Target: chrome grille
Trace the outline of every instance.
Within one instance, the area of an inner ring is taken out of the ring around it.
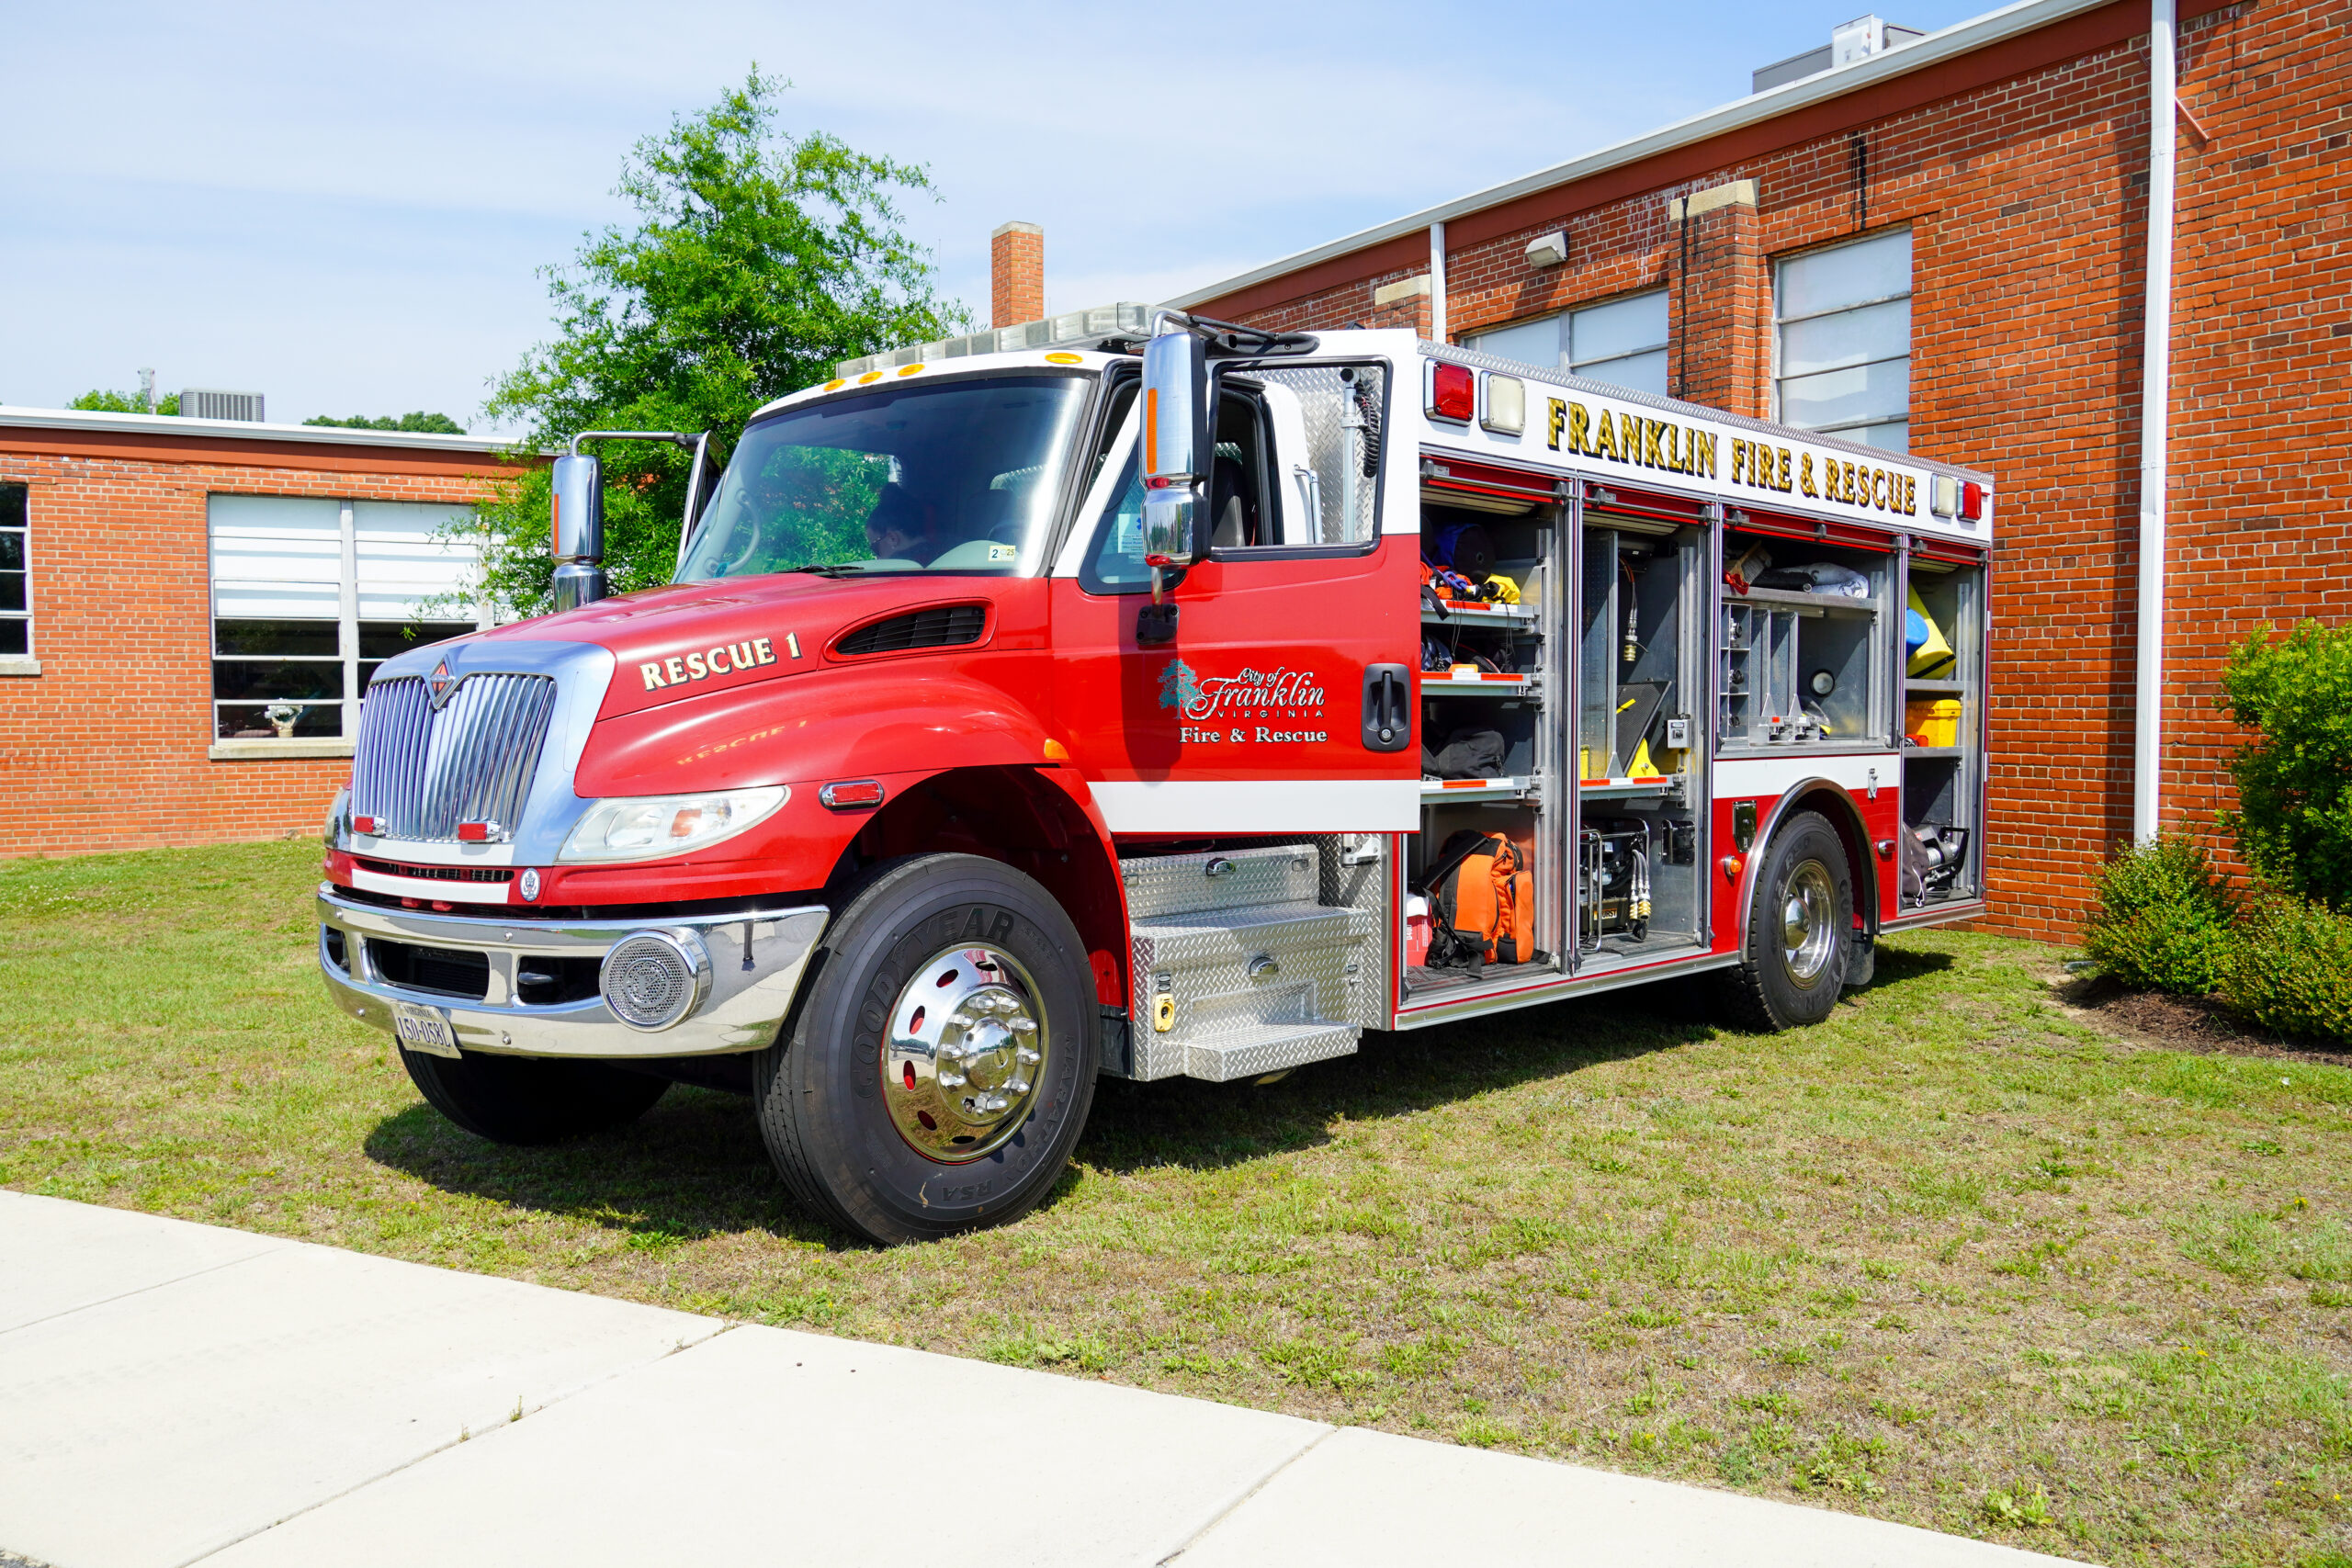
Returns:
[[[437,714],[431,706],[424,681],[416,677],[380,681],[370,686],[363,708],[353,773],[352,814],[381,818],[380,836],[412,840],[454,841],[460,822],[489,821],[513,831],[529,790],[554,710],[556,682],[548,676],[477,672],[463,677]]]

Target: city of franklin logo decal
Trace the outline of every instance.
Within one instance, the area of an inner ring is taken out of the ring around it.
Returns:
[[[451,677],[447,662],[443,660],[437,664],[427,680],[430,705],[436,711],[445,705],[458,682]]]
[[[1192,705],[1202,696],[1194,672],[1182,659],[1170,661],[1161,674],[1159,705],[1162,709],[1174,708],[1190,714]]]
[[[1181,739],[1186,743],[1294,743],[1329,739],[1326,730],[1237,724],[1239,719],[1321,719],[1326,694],[1313,672],[1277,668],[1268,672],[1246,667],[1235,675],[1203,678],[1182,660],[1173,660],[1162,669],[1158,705],[1177,711],[1188,723],[1181,727]],[[1208,726],[1211,720],[1222,722],[1224,729]]]

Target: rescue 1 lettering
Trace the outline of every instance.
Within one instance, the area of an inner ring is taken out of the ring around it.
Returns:
[[[725,645],[639,665],[645,689],[649,691],[778,662],[771,637]]]

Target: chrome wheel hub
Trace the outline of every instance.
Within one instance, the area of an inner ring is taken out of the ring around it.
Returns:
[[[1837,901],[1827,871],[1818,861],[1809,860],[1800,863],[1790,874],[1783,891],[1781,911],[1781,939],[1788,973],[1799,987],[1810,988],[1826,973],[1836,953],[1838,932],[1836,928]]]
[[[884,1095],[895,1127],[916,1151],[941,1162],[962,1162],[989,1154],[1017,1134],[1035,1100],[1051,1048],[1039,992],[1031,976],[1010,954],[984,943],[944,948],[914,972],[893,1004],[881,1063]]]

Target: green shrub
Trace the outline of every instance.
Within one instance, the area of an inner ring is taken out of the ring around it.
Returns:
[[[2305,900],[2272,894],[2255,900],[2242,913],[2238,935],[2220,967],[2219,990],[2231,1010],[2268,1029],[2312,1039],[2352,1043],[2352,916]]]
[[[2233,649],[2222,679],[2222,707],[2234,721],[2259,731],[2235,753],[2231,766],[2238,793],[2237,809],[2224,816],[2247,863],[2278,888],[2342,909],[2352,907],[2352,625],[2333,629],[2307,621],[2274,643],[2269,625],[2257,628]]]
[[[2165,834],[2147,845],[2122,845],[2100,874],[2096,908],[2085,929],[2085,947],[2102,971],[2127,985],[2192,996],[2209,995],[2217,987],[2222,957],[2232,942],[2233,904],[2202,847],[2184,836]]]

